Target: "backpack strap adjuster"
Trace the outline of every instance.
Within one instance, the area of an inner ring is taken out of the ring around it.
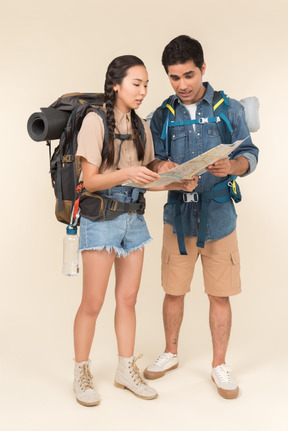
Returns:
[[[75,160],[75,156],[71,154],[66,154],[68,155],[63,155],[62,158],[62,163],[71,163]]]
[[[116,210],[117,212],[118,204],[119,202],[117,200],[113,199],[109,199],[107,206],[107,210],[108,209],[115,212]]]

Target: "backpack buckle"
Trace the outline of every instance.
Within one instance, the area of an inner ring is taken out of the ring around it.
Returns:
[[[199,118],[198,122],[199,120],[199,124],[209,123],[208,122],[208,118]]]
[[[191,193],[183,193],[183,201],[186,203],[192,202],[196,203],[199,202],[199,196],[197,192],[193,192]]]
[[[70,154],[66,155],[63,155],[62,159],[62,163],[71,163],[73,162],[75,158],[74,155]]]
[[[109,202],[108,209],[112,211],[116,211],[118,207],[118,201],[113,199],[110,199]]]

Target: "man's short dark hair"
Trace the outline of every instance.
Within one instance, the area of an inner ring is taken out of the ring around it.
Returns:
[[[162,63],[167,74],[169,65],[182,64],[192,60],[199,69],[203,67],[204,59],[203,50],[201,44],[196,40],[185,35],[180,35],[172,40],[165,48],[162,55]]]

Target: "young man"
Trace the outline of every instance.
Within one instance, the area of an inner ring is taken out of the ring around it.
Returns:
[[[185,295],[190,289],[195,263],[200,254],[202,262],[205,290],[210,302],[209,320],[213,344],[212,377],[220,395],[226,398],[237,398],[239,390],[238,385],[232,377],[225,360],[231,326],[231,311],[229,297],[241,292],[239,255],[236,232],[236,214],[232,200],[228,197],[225,202],[214,200],[209,193],[219,183],[223,183],[226,196],[231,185],[230,175],[246,176],[255,170],[258,158],[258,149],[253,145],[245,118],[245,113],[242,105],[230,98],[227,115],[233,130],[231,141],[222,143],[234,142],[247,138],[230,156],[208,167],[207,172],[199,176],[198,186],[193,193],[169,192],[168,202],[165,206],[162,257],[162,283],[165,293],[163,308],[163,314],[166,342],[165,350],[154,363],[146,368],[144,376],[149,379],[156,379],[178,366],[177,350],[179,333],[183,316]],[[206,67],[201,46],[199,42],[187,36],[178,36],[165,47],[162,58],[162,63],[175,93],[173,99],[156,110],[151,121],[151,127],[154,143],[156,160],[149,166],[156,171],[161,172],[183,163],[221,144],[218,121],[213,110],[214,90],[208,82],[202,82]],[[179,124],[167,123],[168,110],[170,117]],[[205,221],[201,209],[205,204],[206,211]],[[199,229],[202,217],[202,235],[200,239]]]

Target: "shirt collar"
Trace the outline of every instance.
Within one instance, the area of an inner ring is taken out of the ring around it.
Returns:
[[[126,114],[123,114],[115,105],[114,107],[114,114],[116,123],[120,124],[119,123],[125,119],[126,121],[126,117],[130,122],[131,118],[131,111]]]
[[[204,95],[203,96],[202,100],[204,100],[212,106],[213,104],[214,89],[212,87],[209,83],[210,82],[205,82],[202,84],[206,87],[206,91]]]

